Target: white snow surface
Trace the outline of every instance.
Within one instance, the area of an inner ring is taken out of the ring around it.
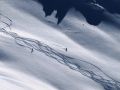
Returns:
[[[44,12],[42,11],[42,7],[43,6],[32,0],[0,0],[0,90],[120,90],[120,47],[120,32],[119,28],[120,23],[119,22],[120,20],[119,15],[114,16],[110,15],[108,16],[112,18],[114,24],[116,21],[118,25],[105,22],[103,22],[98,26],[89,25],[81,14],[77,12],[73,9],[71,9],[65,18],[60,25],[56,24],[57,20],[54,17],[56,10],[52,15],[48,17],[44,17]],[[108,89],[109,84],[111,87],[111,89]],[[67,47],[67,53],[66,49]]]

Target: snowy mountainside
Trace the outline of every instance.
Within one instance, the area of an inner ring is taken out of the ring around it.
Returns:
[[[0,3],[0,62],[0,89],[3,90],[15,89],[16,90],[120,90],[120,74],[119,70],[120,66],[119,58],[120,60],[119,52],[120,54],[119,45],[119,27],[116,26],[116,24],[111,24],[107,22],[102,22],[99,26],[95,26],[91,25],[86,22],[84,17],[79,13],[72,9],[67,15],[60,25],[56,24],[57,20],[54,18],[55,12],[49,17],[44,17],[45,15],[42,10],[42,6],[36,2],[32,0],[13,0],[15,1],[7,0],[1,0]],[[114,17],[110,15],[119,26],[119,21],[116,21],[117,15]],[[65,51],[67,47],[67,52]]]

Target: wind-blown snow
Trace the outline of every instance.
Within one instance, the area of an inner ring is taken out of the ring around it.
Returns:
[[[7,0],[1,0],[0,3],[0,62],[0,89],[3,90],[13,89],[18,90],[120,90],[120,74],[119,70],[120,66],[119,58],[120,60],[119,52],[120,54],[119,45],[119,28],[113,24],[108,23],[104,22],[100,25],[98,27],[87,24],[82,16],[78,14],[73,10],[70,11],[67,16],[61,24],[57,26],[56,21],[53,16],[44,18],[44,14],[40,5],[35,2],[30,0],[29,2],[21,0],[21,1],[17,0],[13,1]],[[41,10],[37,10],[37,8],[41,8]],[[67,52],[65,51],[66,47],[68,50]],[[79,19],[78,15],[81,17]]]

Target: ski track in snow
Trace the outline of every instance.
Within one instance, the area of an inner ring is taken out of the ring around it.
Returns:
[[[0,32],[1,32],[10,36],[13,37],[16,43],[17,44],[23,47],[31,49],[31,53],[34,53],[35,50],[39,52],[41,52],[48,56],[48,57],[52,58],[62,64],[70,68],[71,69],[81,73],[83,75],[89,78],[98,83],[106,90],[120,90],[120,82],[115,80],[109,76],[99,68],[96,66],[88,62],[65,55],[59,52],[52,48],[48,45],[40,41],[30,38],[25,38],[18,35],[18,33],[16,33],[12,32],[11,26],[12,24],[12,20],[5,16],[1,14],[0,15],[0,21],[1,25],[0,28]],[[1,77],[7,80],[10,80],[9,77],[4,77],[1,75],[0,74],[0,79]],[[12,80],[10,81],[15,82],[13,83],[17,84],[17,82]],[[29,88],[28,90],[30,90]],[[77,62],[78,61],[80,62]]]

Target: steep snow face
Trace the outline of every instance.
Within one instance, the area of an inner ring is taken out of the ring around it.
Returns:
[[[120,90],[120,72],[119,68],[120,68],[119,56],[120,52],[119,46],[120,42],[119,32],[119,15],[113,16],[109,14],[105,15],[112,19],[108,22],[104,22],[98,26],[92,26],[87,23],[82,15],[74,10],[70,10],[70,11],[60,25],[56,25],[57,20],[54,17],[57,11],[54,11],[52,15],[48,17],[44,17],[45,15],[42,9],[43,9],[41,5],[36,2],[32,0],[1,0],[0,3],[0,89],[3,90],[15,89],[16,90]]]

